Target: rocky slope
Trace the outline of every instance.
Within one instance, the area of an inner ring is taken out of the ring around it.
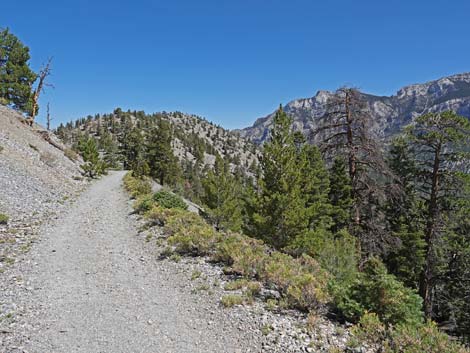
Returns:
[[[49,209],[49,205],[68,196],[71,190],[81,183],[79,161],[73,161],[66,157],[63,151],[47,142],[40,134],[45,131],[38,125],[30,127],[21,122],[22,115],[4,106],[0,106],[0,189],[1,193],[0,204],[0,212],[9,215],[12,221],[26,221],[32,218],[41,218]],[[54,142],[60,145],[59,141],[52,135]]]
[[[74,162],[65,156],[60,143],[55,136],[49,135],[53,144],[61,148],[54,146],[43,138],[44,129],[37,125],[30,127],[21,122],[22,116],[9,108],[0,105],[0,213],[9,217],[8,223],[0,224],[0,351],[1,351],[3,337],[1,331],[7,325],[14,322],[15,314],[18,310],[17,303],[17,294],[22,284],[22,273],[17,267],[25,257],[36,237],[40,225],[61,210],[67,199],[71,199],[82,187],[84,182],[80,176],[79,161]]]
[[[400,89],[396,94],[389,97],[385,96],[377,96],[363,93],[363,97],[367,102],[373,115],[375,124],[372,128],[379,136],[386,138],[391,136],[400,131],[402,127],[408,124],[417,116],[427,112],[438,112],[452,109],[462,116],[470,117],[470,73],[462,73],[421,84],[413,84]],[[311,131],[317,127],[317,120],[325,113],[325,105],[328,99],[334,93],[327,91],[319,91],[314,97],[294,100],[285,106],[284,110],[294,118],[295,129],[305,132]],[[254,125],[239,131],[241,136],[249,139],[258,144],[263,142],[266,138],[275,113],[273,113],[255,121]]]

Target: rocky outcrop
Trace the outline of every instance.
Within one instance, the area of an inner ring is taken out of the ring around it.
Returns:
[[[378,96],[362,93],[363,97],[367,102],[374,118],[374,124],[371,128],[381,137],[387,138],[397,133],[406,125],[413,121],[415,117],[428,112],[438,112],[452,109],[462,116],[470,117],[470,73],[463,73],[420,84],[415,84],[407,86],[401,89],[393,96]],[[314,97],[294,100],[287,104],[283,109],[294,118],[294,128],[305,133],[317,128],[318,118],[324,114],[327,100],[334,93],[327,91],[319,91]],[[254,125],[239,131],[241,136],[249,139],[258,144],[263,142],[266,138],[275,113],[272,113],[266,117],[256,120]]]

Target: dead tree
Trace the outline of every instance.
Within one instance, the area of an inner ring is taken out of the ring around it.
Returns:
[[[386,173],[391,175],[384,160],[381,147],[372,131],[373,123],[373,118],[370,110],[362,95],[357,89],[344,87],[337,90],[327,103],[325,113],[318,121],[318,126],[313,133],[315,141],[319,141],[320,148],[328,161],[337,157],[344,158],[347,165],[352,193],[353,204],[351,211],[351,232],[359,237],[362,249],[366,254],[383,252],[385,245],[391,241],[381,225],[377,206],[384,197],[384,188],[378,181],[380,175]]]
[[[62,151],[64,151],[64,148],[53,140],[50,135],[49,132],[45,131],[37,131],[38,134],[47,142],[56,148]]]
[[[50,106],[48,101],[47,106],[47,113],[46,117],[47,125],[47,130],[50,131],[50,124],[53,119],[51,118],[50,113]]]
[[[32,95],[30,118],[28,120],[29,124],[32,126],[34,119],[37,114],[38,110],[38,103],[40,94],[43,92],[45,86],[54,87],[50,84],[46,83],[46,79],[51,73],[51,68],[52,58],[49,58],[47,62],[41,69],[38,76],[39,80],[38,84]]]

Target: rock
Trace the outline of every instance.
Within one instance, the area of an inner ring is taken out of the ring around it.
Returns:
[[[262,288],[259,295],[263,298],[266,299],[274,299],[279,300],[281,297],[280,293],[276,290],[270,289]]]

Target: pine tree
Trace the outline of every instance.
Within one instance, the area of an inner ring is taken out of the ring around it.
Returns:
[[[442,256],[437,271],[437,276],[440,282],[436,285],[435,294],[435,303],[434,307],[436,309],[435,317],[447,324],[449,331],[453,334],[460,336],[466,344],[470,343],[470,233],[470,182],[467,181],[467,187],[463,194],[467,196],[457,204],[456,210],[450,217],[450,225],[446,231],[440,244],[438,244]]]
[[[178,183],[181,176],[181,169],[178,160],[174,155],[171,143],[172,141],[172,136],[171,127],[169,123],[163,119],[159,119],[156,128],[151,129],[147,135],[146,144],[146,157],[150,170],[150,175],[159,181],[160,185],[175,185]]]
[[[318,147],[308,144],[303,144],[300,148],[298,160],[298,165],[301,172],[301,178],[302,192],[306,200],[305,206],[309,217],[309,229],[314,229],[319,228],[326,229],[330,229],[332,225],[331,213],[332,211],[331,204],[328,197],[330,186],[328,171],[326,167]]]
[[[314,133],[315,138],[320,141],[320,149],[328,159],[343,158],[347,164],[351,188],[352,210],[352,222],[350,226],[350,232],[359,238],[362,252],[364,257],[381,254],[386,251],[392,240],[384,230],[383,215],[379,213],[384,196],[384,186],[381,182],[382,177],[389,173],[381,152],[382,149],[376,137],[371,131],[372,121],[372,114],[360,92],[352,88],[341,88],[328,101],[326,112],[319,120],[319,126]]]
[[[202,200],[207,209],[209,218],[217,229],[226,229],[234,231],[240,231],[242,222],[240,192],[241,194],[241,186],[236,179],[230,172],[228,163],[222,159],[218,154],[217,156],[213,170],[209,170],[206,176],[202,181],[204,192]]]
[[[454,112],[449,111],[441,113],[429,113],[416,118],[413,124],[406,129],[406,140],[412,150],[414,158],[418,161],[416,171],[417,177],[417,187],[424,204],[425,224],[424,230],[425,250],[425,261],[423,270],[420,276],[420,293],[424,301],[424,310],[427,317],[432,317],[433,312],[435,288],[438,281],[436,268],[439,262],[439,250],[444,230],[448,228],[447,219],[452,210],[452,206],[459,197],[464,184],[465,176],[464,170],[470,160],[470,121],[463,117],[459,116]]]
[[[0,104],[4,104],[24,112],[30,112],[32,105],[32,86],[38,76],[30,69],[28,62],[30,58],[29,48],[23,45],[21,41],[7,29],[0,30]]]
[[[392,143],[388,163],[395,176],[390,182],[388,189],[393,191],[388,193],[388,199],[385,208],[385,212],[390,230],[400,243],[393,247],[385,259],[390,272],[394,274],[408,286],[412,288],[417,289],[419,285],[419,277],[423,268],[425,254],[423,206],[419,199],[415,181],[417,173],[417,163],[403,138],[397,138]],[[392,190],[398,186],[400,189],[399,193]]]
[[[96,142],[94,138],[86,138],[81,141],[79,145],[79,149],[85,163],[81,167],[83,170],[85,175],[91,178],[94,178],[106,172],[106,167],[104,163],[100,158]]]
[[[351,188],[350,180],[347,174],[345,162],[340,158],[335,158],[329,172],[330,183],[329,198],[332,208],[331,217],[332,215],[333,223],[332,230],[336,232],[342,229],[348,229],[351,221],[351,207],[352,205]]]
[[[135,128],[128,130],[124,130],[124,134],[121,139],[121,143],[120,150],[123,157],[124,168],[129,169],[133,171],[133,175],[138,176],[149,175],[149,167],[147,162],[145,159],[145,152],[144,139],[141,131]]]
[[[117,142],[113,139],[112,135],[107,132],[106,130],[102,130],[101,136],[99,140],[99,147],[103,150],[104,154],[104,160],[109,168],[118,168],[120,160],[119,152],[119,148]]]
[[[305,205],[306,199],[302,192],[302,174],[297,164],[298,160],[298,153],[294,141],[294,135],[291,130],[292,120],[280,107],[275,116],[269,140],[264,144],[260,164],[262,175],[258,182],[259,191],[257,201],[257,209],[253,215],[254,224],[256,231],[256,235],[279,249],[284,248],[300,234],[308,229],[309,218]]]

